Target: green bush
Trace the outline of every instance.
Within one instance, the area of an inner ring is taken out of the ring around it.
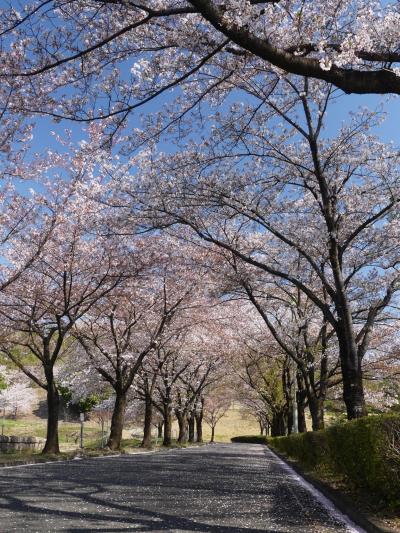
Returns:
[[[246,443],[263,444],[267,444],[267,437],[260,435],[252,435],[248,436],[239,436],[231,438],[231,442],[238,443]]]
[[[268,439],[268,443],[273,449],[299,461],[299,463],[307,468],[329,471],[334,474],[341,474],[355,487],[368,490],[373,497],[395,504],[400,504],[399,498],[400,492],[400,416],[391,414],[371,416],[332,426],[325,430]]]
[[[269,438],[267,443],[282,453],[297,459],[303,464],[309,468],[314,468],[326,463],[328,455],[326,438],[324,432],[318,431],[320,432],[309,432],[301,434],[294,434],[288,437],[281,437]]]

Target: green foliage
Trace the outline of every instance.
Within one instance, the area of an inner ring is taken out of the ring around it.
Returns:
[[[400,505],[400,415],[387,415],[371,416],[332,426],[325,430],[268,439],[268,443],[273,449],[299,461],[300,464],[307,468],[322,470],[344,476],[352,486],[369,491],[374,498],[395,505]]]
[[[95,394],[90,395],[81,399],[76,403],[71,405],[79,412],[88,413],[105,398]],[[70,404],[72,397],[72,393],[69,388],[65,386],[59,385],[58,388],[59,392],[66,404]]]
[[[235,443],[246,443],[263,444],[267,444],[267,437],[260,435],[250,435],[248,436],[239,436],[233,437],[232,436],[231,441]]]
[[[81,399],[77,404],[79,411],[82,412],[87,413],[91,411],[95,406],[101,402],[101,397],[95,394],[91,394],[91,395]]]
[[[279,451],[297,459],[308,468],[314,468],[326,462],[327,454],[327,444],[325,434],[322,430],[317,432],[309,432],[301,434],[294,434],[287,437],[282,437],[268,438],[268,444]]]
[[[67,386],[58,385],[58,389],[59,393],[65,402],[65,403],[69,403],[70,402],[72,397],[72,393]]]

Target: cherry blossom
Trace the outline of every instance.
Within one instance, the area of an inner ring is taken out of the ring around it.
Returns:
[[[43,453],[59,453],[58,432],[58,420],[59,394],[57,382],[57,363],[68,355],[73,346],[67,339],[73,326],[90,310],[97,301],[111,292],[125,278],[125,269],[133,266],[121,261],[122,253],[121,247],[108,239],[94,241],[88,234],[82,217],[76,216],[76,212],[69,210],[68,217],[60,219],[39,258],[0,294],[0,311],[2,334],[0,350],[28,377],[47,392],[48,417],[46,442]]]

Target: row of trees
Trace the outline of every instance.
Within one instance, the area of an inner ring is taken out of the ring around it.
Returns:
[[[398,93],[398,8],[388,2],[384,7],[361,1],[303,3],[244,1],[215,3],[210,0],[135,4],[116,0],[111,2],[29,3],[20,14],[11,4],[0,13],[1,65],[2,196],[0,285],[1,351],[47,393],[50,414],[46,451],[58,450],[57,432],[59,363],[79,356],[115,394],[110,446],[118,442],[128,392],[156,353],[190,351],[194,363],[187,368],[196,373],[197,360],[202,370],[216,358],[227,359],[244,387],[246,402],[261,402],[274,434],[291,429],[294,416],[304,430],[304,407],[309,406],[314,430],[323,426],[324,401],[341,389],[349,420],[367,414],[365,380],[398,376],[397,335],[399,276],[399,151],[393,144],[382,142],[375,134],[384,114],[361,108],[339,125],[331,118],[344,92]],[[71,132],[59,132],[58,150],[33,157],[27,148],[37,114],[88,125],[77,144]],[[157,402],[149,401],[159,376],[147,370],[147,381],[142,387],[142,398],[157,409]],[[187,425],[194,402],[181,395],[182,427]],[[159,109],[150,107],[161,94]],[[142,107],[141,121],[134,113]]]
[[[179,442],[193,439],[194,421],[197,420],[197,434],[200,441],[206,391],[221,375],[223,349],[219,332],[227,318],[218,305],[218,298],[212,294],[214,283],[206,267],[206,251],[164,236],[131,237],[99,236],[92,211],[82,209],[75,190],[64,198],[63,212],[56,217],[52,230],[38,254],[0,294],[1,352],[36,385],[47,392],[48,422],[44,453],[59,453],[58,424],[60,405],[60,393],[67,389],[82,400],[92,395],[105,398],[112,396],[114,402],[108,446],[113,450],[120,447],[128,398],[142,399],[146,408],[143,446],[150,446],[151,440],[152,414],[155,409],[162,418],[164,429],[164,445],[171,444],[172,418],[176,417],[179,424]]]
[[[182,232],[198,243],[211,244],[219,259],[218,268],[226,283],[225,293],[247,299],[259,313],[276,343],[299,368],[302,384],[314,415],[314,426],[318,428],[322,402],[339,366],[348,419],[366,415],[363,382],[363,360],[373,349],[373,333],[396,324],[399,283],[398,264],[399,155],[397,150],[374,137],[373,130],[379,115],[365,110],[357,113],[329,139],[324,128],[327,113],[334,106],[336,95],[331,86],[306,80],[276,78],[273,97],[253,89],[259,73],[241,84],[253,101],[213,114],[214,129],[201,144],[176,128],[181,149],[173,154],[150,150],[143,151],[123,165],[114,163],[107,153],[97,152],[98,163],[112,175],[112,189],[101,171],[92,176],[89,187],[96,183],[96,195],[87,189],[88,198],[102,202],[106,191],[108,205],[117,214],[113,231],[157,231],[162,227],[177,235]],[[327,361],[332,351],[338,353],[338,361],[329,370]],[[316,369],[322,378],[315,384]],[[169,139],[175,133],[170,126]]]
[[[108,446],[114,450],[120,447],[128,398],[141,399],[145,407],[144,446],[150,445],[153,412],[161,417],[164,429],[164,445],[170,445],[172,420],[175,415],[179,425],[179,443],[194,439],[194,425],[201,441],[204,402],[226,404],[227,400],[211,393],[214,384],[230,374],[227,385],[239,392],[235,397],[248,406],[263,428],[269,427],[274,436],[295,430],[306,431],[306,407],[310,413],[314,430],[324,427],[324,406],[327,399],[334,397],[346,378],[337,330],[327,317],[334,314],[335,305],[297,247],[293,258],[275,244],[274,263],[282,253],[292,280],[302,276],[302,283],[290,283],[263,267],[266,263],[242,254],[234,246],[248,246],[255,234],[241,224],[234,231],[228,227],[228,213],[222,221],[229,246],[219,239],[216,246],[201,234],[193,237],[193,226],[177,234],[174,221],[165,224],[170,230],[141,235],[139,230],[149,226],[149,212],[152,229],[161,226],[159,215],[165,216],[165,208],[156,210],[154,204],[134,209],[128,218],[115,203],[120,196],[132,195],[132,188],[112,188],[105,209],[101,184],[94,185],[92,176],[64,189],[62,209],[55,209],[52,227],[38,253],[21,269],[11,253],[4,269],[19,273],[0,293],[1,352],[47,394],[48,424],[45,452],[58,453],[58,423],[61,386],[77,392],[81,399],[94,394],[114,401]],[[391,327],[397,318],[388,312],[387,283],[394,287],[395,272],[373,273],[369,266],[361,273],[365,264],[359,253],[360,268],[350,276],[354,281],[348,290],[356,324],[354,330],[365,352],[358,352],[358,392],[364,415],[366,407],[363,394],[362,357],[367,351],[368,377],[388,377],[387,356],[396,348]],[[371,300],[371,282],[363,276],[373,277],[378,300]],[[22,230],[13,242],[29,247]],[[258,234],[258,251],[269,234]],[[324,296],[325,313],[314,301]],[[384,347],[383,356],[374,355],[375,346]],[[107,158],[95,161],[103,169]],[[50,205],[51,195],[43,195],[46,205]],[[354,416],[348,404],[344,395],[348,416]],[[396,364],[396,357],[391,355],[390,364]],[[374,321],[378,316],[379,321],[373,333]],[[216,213],[209,207],[207,217]],[[191,217],[197,208],[191,204]],[[152,188],[153,200],[159,200]],[[129,226],[136,229],[129,235]]]

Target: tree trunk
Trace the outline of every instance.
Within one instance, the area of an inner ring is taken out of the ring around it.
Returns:
[[[303,433],[307,432],[307,428],[304,403],[300,406],[302,407],[298,406],[298,431],[299,433]]]
[[[261,435],[263,435],[264,431],[264,427],[261,420],[260,422],[259,420],[260,434]]]
[[[313,432],[324,428],[324,400],[320,398],[309,398],[309,408],[312,421],[312,426]]]
[[[309,136],[309,141],[314,163],[315,174],[319,182],[325,222],[330,235],[328,243],[329,253],[329,259],[336,291],[333,299],[337,316],[337,320],[334,326],[339,344],[339,352],[343,382],[343,398],[346,405],[348,419],[359,418],[366,415],[366,411],[362,378],[361,358],[359,355],[351,307],[348,298],[343,270],[342,256],[343,250],[339,244],[337,237],[338,229],[338,209],[337,198],[334,199],[327,181],[323,173],[319,159],[317,141],[316,137]]]
[[[212,426],[211,429],[211,438],[210,443],[214,443],[215,441],[214,442],[215,434],[215,426]]]
[[[170,446],[172,442],[172,418],[170,410],[168,406],[164,406],[164,429],[163,446]]]
[[[163,422],[158,422],[157,427],[157,435],[160,440],[163,436]]]
[[[116,396],[111,422],[111,428],[110,435],[108,440],[107,445],[111,450],[119,450],[121,445],[122,436],[124,421],[126,405],[126,394],[118,392]]]
[[[175,413],[178,421],[179,430],[178,441],[179,444],[185,444],[187,441],[187,417],[185,413],[181,413],[178,409]]]
[[[358,356],[355,343],[352,339],[346,338],[346,333],[341,331],[338,335],[339,345],[339,350],[342,374],[343,382],[343,397],[346,407],[348,420],[362,417],[367,414],[364,395],[363,382],[363,378],[361,360]]]
[[[367,415],[364,395],[362,373],[360,369],[349,368],[342,364],[343,388],[343,397],[346,407],[348,420],[359,418]]]
[[[293,411],[293,402],[288,403],[288,407],[286,415],[286,421],[285,426],[287,427],[287,431],[288,435],[292,434],[293,430],[293,424],[294,420]]]
[[[196,442],[201,443],[203,443],[203,412],[200,413],[195,415],[196,423],[196,431],[197,435]]]
[[[280,411],[273,414],[272,422],[271,427],[271,435],[272,437],[279,436],[284,436],[286,433],[286,419],[285,412],[281,411]]]
[[[150,395],[146,393],[145,404],[144,430],[144,434],[142,442],[141,447],[151,448],[151,441],[152,437],[151,432],[152,427],[153,405]]]
[[[296,397],[298,417],[298,429],[299,433],[303,433],[307,431],[305,412],[306,394],[305,390],[298,390],[297,393]]]
[[[190,443],[194,443],[195,439],[195,417],[194,413],[192,413],[189,418],[188,421],[188,439]]]
[[[42,454],[60,454],[58,432],[59,410],[60,399],[57,388],[54,382],[53,369],[49,369],[46,373],[47,387],[47,406],[48,410],[47,421],[47,427],[46,442]]]
[[[282,372],[282,387],[284,392],[284,396],[286,401],[286,405],[282,414],[284,417],[286,414],[286,422],[283,422],[287,429],[289,435],[293,430],[294,414],[293,409],[294,399],[292,395],[293,391],[292,387],[293,387],[292,379],[290,367],[290,362],[286,359],[285,365]]]

